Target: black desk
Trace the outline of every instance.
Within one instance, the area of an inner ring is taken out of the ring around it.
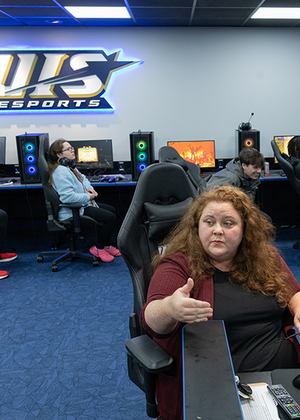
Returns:
[[[184,401],[184,420],[193,420],[200,418],[210,420],[229,419],[227,420],[242,419],[241,408],[238,398],[226,335],[225,327],[222,321],[209,321],[200,323],[189,324],[184,327],[182,332],[183,346],[183,367]],[[271,372],[259,372],[237,373],[243,383],[253,383],[282,384],[300,405],[300,390],[293,386],[292,381],[300,373],[300,369],[277,369]],[[283,411],[278,409],[279,417],[283,420],[289,420]]]
[[[288,180],[288,179],[282,170],[271,170],[268,172],[270,172],[268,176],[265,176],[263,172],[261,173],[260,180],[262,182],[271,181],[278,180],[276,181],[284,180]]]
[[[262,176],[257,195],[257,202],[263,211],[269,214],[276,226],[289,225],[299,225],[299,219],[298,214],[300,206],[300,196],[294,191],[286,177],[281,176],[281,170],[271,170],[269,177]],[[46,220],[46,211],[41,184],[23,184],[17,182],[8,186],[3,186],[0,182],[0,188],[1,200],[0,207],[8,213],[9,217],[9,222],[11,226],[14,219],[20,224],[22,219],[30,219],[34,225],[37,219],[41,219]],[[130,180],[130,176],[126,176],[125,180],[113,183],[103,182],[92,182],[92,185],[99,194],[99,201],[105,203],[113,205],[116,208],[119,219],[123,219],[128,209],[136,186],[136,182]],[[9,227],[9,231],[15,228],[15,225]]]
[[[9,179],[2,178],[0,183],[0,208],[7,212],[9,221],[7,238],[22,236],[33,237],[32,230],[36,233],[46,234],[46,226],[47,214],[45,204],[43,191],[41,183],[33,184],[22,184],[18,181],[10,185],[3,185],[1,182],[5,182]],[[136,186],[136,182],[131,180],[131,176],[126,176],[125,180],[112,183],[106,182],[93,182],[92,185],[99,195],[99,202],[105,203],[114,206],[117,212],[119,222],[115,229],[118,229],[128,209]]]
[[[294,387],[292,384],[294,377],[300,374],[300,369],[278,369],[271,372],[268,371],[264,372],[238,373],[239,378],[242,382],[250,384],[257,383],[278,384],[282,384],[297,402],[300,404],[300,390]],[[286,414],[282,410],[278,410],[278,414],[281,420],[290,420]],[[212,382],[216,381],[216,378],[211,378]]]
[[[277,369],[271,372],[260,372],[246,373],[238,374],[241,380],[246,383],[257,383],[264,382],[270,384],[282,384],[286,390],[290,393],[295,400],[300,404],[300,390],[294,387],[292,383],[294,377],[300,374],[300,369]],[[288,416],[281,410],[278,410],[279,417],[283,420],[290,420]]]
[[[17,181],[8,183],[9,180],[13,178],[8,178],[1,178],[0,183],[0,190],[8,190],[13,189],[11,190],[22,189],[41,189],[43,184],[39,183],[32,183],[22,184],[19,178],[14,178]],[[118,181],[112,182],[104,181],[106,182],[95,181],[91,182],[92,185],[98,187],[125,186],[132,186],[136,187],[137,181],[132,181],[132,176],[130,175],[125,175],[124,178]]]
[[[263,211],[269,215],[276,226],[287,225],[299,225],[300,196],[296,193],[285,176],[281,176],[282,170],[271,170],[269,177],[262,176],[260,179],[261,183],[258,188],[257,201]]]

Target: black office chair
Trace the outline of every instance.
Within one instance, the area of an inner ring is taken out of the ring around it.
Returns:
[[[164,162],[173,163],[179,165],[184,169],[188,176],[191,182],[198,192],[199,193],[205,190],[205,186],[206,184],[205,180],[201,176],[201,172],[200,167],[193,163],[185,160],[180,155],[173,147],[169,146],[164,146],[159,149],[158,154],[159,162]]]
[[[275,155],[281,168],[286,175],[291,185],[298,195],[300,195],[300,182],[299,178],[296,177],[294,169],[292,165],[285,159],[280,150],[275,140],[274,139],[271,141],[271,145]],[[300,240],[298,240],[293,246],[294,249],[299,249],[300,245]]]
[[[146,300],[148,287],[152,276],[150,264],[154,254],[160,246],[164,245],[164,238],[187,210],[192,201],[195,194],[195,189],[189,180],[184,170],[178,165],[171,165],[167,163],[156,163],[147,167],[140,175],[132,201],[118,234],[118,247],[128,267],[132,279],[134,298],[134,308],[129,321],[130,334],[131,338],[126,344],[128,360],[128,373],[130,378],[146,395],[147,416],[154,418],[158,416],[155,398],[155,378],[157,373],[170,368],[172,364],[172,358],[161,349],[143,330],[140,324],[140,312]]]
[[[99,259],[92,255],[81,252],[76,249],[76,239],[84,240],[83,234],[95,227],[95,222],[92,218],[85,216],[80,216],[79,211],[83,203],[62,204],[57,193],[52,186],[48,183],[49,177],[49,168],[47,159],[48,145],[47,137],[41,136],[39,147],[39,157],[38,166],[41,177],[48,218],[46,223],[48,231],[52,234],[53,240],[52,251],[40,252],[37,258],[37,262],[43,262],[45,257],[56,257],[52,262],[52,272],[59,270],[57,264],[68,259],[74,260],[78,258],[87,260],[92,262],[94,267],[99,265]],[[58,215],[59,209],[63,206],[72,209],[73,217],[62,221],[58,221]],[[65,250],[58,250],[59,244],[69,236],[69,249]]]

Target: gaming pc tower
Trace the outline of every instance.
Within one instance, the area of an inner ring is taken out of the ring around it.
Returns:
[[[147,166],[155,162],[154,155],[154,132],[143,132],[139,131],[130,133],[130,146],[131,154],[132,176],[132,180],[137,181],[140,174]]]
[[[41,183],[41,179],[39,170],[38,165],[38,161],[40,140],[42,136],[45,138],[45,149],[48,149],[49,145],[49,138],[48,134],[44,133],[40,134],[26,134],[16,136],[18,158],[19,162],[20,180],[22,184]]]

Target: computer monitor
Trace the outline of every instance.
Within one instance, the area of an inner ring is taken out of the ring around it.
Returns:
[[[100,139],[98,140],[73,140],[68,142],[75,148],[75,164],[78,169],[91,170],[100,170],[104,169],[113,168],[113,164],[112,139]]]
[[[288,155],[288,144],[290,140],[295,136],[293,135],[284,135],[282,136],[274,136],[274,139],[279,148],[281,153],[284,153]],[[275,163],[278,163],[278,161],[275,156],[274,159]]]
[[[216,163],[215,162],[215,140],[196,140],[194,141],[168,141],[166,145],[173,147],[180,155],[184,159],[197,165],[202,168],[214,168]]]

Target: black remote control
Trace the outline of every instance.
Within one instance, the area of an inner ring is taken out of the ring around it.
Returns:
[[[278,404],[291,419],[300,419],[300,408],[298,404],[294,399],[288,392],[281,384],[276,384],[278,385],[268,385],[267,387],[270,393],[271,393],[275,400]]]

